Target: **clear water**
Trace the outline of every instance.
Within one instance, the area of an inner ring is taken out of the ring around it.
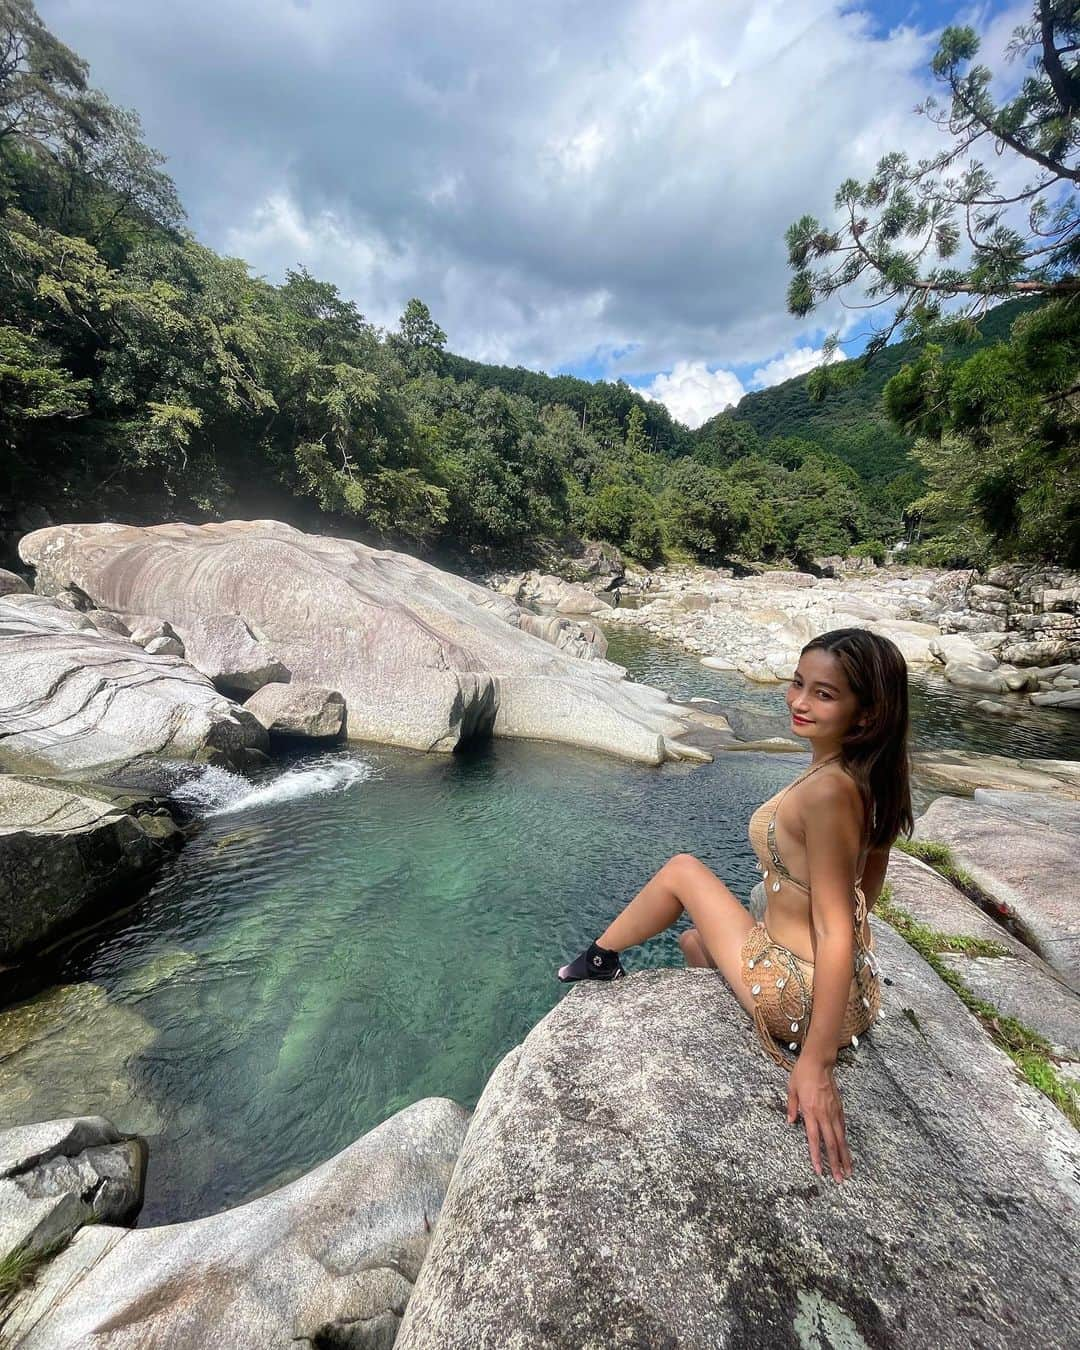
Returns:
[[[218,1211],[302,1173],[417,1097],[442,1094],[472,1106],[493,1066],[562,996],[553,969],[605,925],[614,910],[672,853],[695,852],[745,897],[756,877],[745,838],[751,809],[794,773],[793,757],[745,753],[721,757],[710,766],[643,768],[559,747],[497,742],[461,755],[433,757],[374,747],[297,760],[255,785],[219,772],[197,786],[204,826],[137,905],[74,944],[57,961],[54,986],[34,1005],[0,1014],[0,1059],[35,1026],[39,1040],[6,1062],[14,1087],[0,1088],[0,1109],[12,1122],[94,1110],[150,1137],[151,1150],[143,1225]],[[703,669],[691,656],[639,634],[616,635],[610,653],[636,674],[681,696],[734,696],[771,707],[781,695]],[[919,716],[939,719],[932,739],[970,744],[971,718],[935,701],[936,693],[921,702]],[[632,967],[674,964],[679,954],[671,934],[629,955]],[[1041,733],[1039,753],[1051,753],[1052,729]],[[1052,753],[1080,753],[1067,736]]]
[[[1073,713],[1032,707],[1022,696],[1010,696],[1018,716],[1006,718],[977,709],[976,703],[987,696],[959,689],[932,672],[911,673],[909,684],[913,746],[917,749],[962,749],[1019,757],[1080,759],[1080,717]],[[758,685],[735,673],[711,671],[678,646],[637,630],[609,629],[608,659],[626,667],[636,679],[667,690],[673,698],[684,700],[696,697],[713,698],[727,708],[777,714],[787,722],[783,684]]]

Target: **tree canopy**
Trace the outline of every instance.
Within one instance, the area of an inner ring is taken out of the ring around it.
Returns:
[[[884,311],[885,323],[872,334],[861,362],[825,363],[807,381],[810,395],[820,399],[864,375],[898,327],[928,346],[884,385],[884,406],[896,427],[917,437],[912,447],[926,488],[907,507],[925,531],[922,557],[944,563],[981,563],[1005,555],[1080,565],[1080,529],[1076,526],[1080,459],[1080,5],[1059,0],[1035,0],[1030,21],[1015,31],[1009,53],[1023,75],[999,102],[990,68],[976,62],[980,41],[971,27],[949,27],[943,33],[931,69],[948,94],[944,104],[930,98],[920,110],[949,137],[939,155],[913,163],[900,149],[885,156],[868,182],[843,182],[835,197],[836,219],[826,224],[807,214],[789,228],[787,242],[793,275],[788,296],[791,311],[803,317],[837,293],[852,307]],[[1015,318],[1007,339],[966,356],[941,345],[976,333],[1004,297],[1033,297],[1040,306]],[[990,149],[998,161],[992,169],[985,160]]]

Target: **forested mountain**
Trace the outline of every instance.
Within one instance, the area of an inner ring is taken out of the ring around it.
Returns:
[[[583,426],[599,443],[613,445],[622,439],[631,409],[637,406],[644,416],[644,433],[649,451],[670,458],[693,452],[694,432],[671,417],[664,404],[648,399],[624,381],[592,382],[568,375],[552,376],[522,367],[491,365],[447,353],[443,364],[444,372],[459,380],[468,380],[485,387],[523,395],[539,406],[562,405],[580,412]]]
[[[380,331],[333,285],[298,267],[277,287],[194,240],[160,157],[143,143],[138,118],[90,87],[88,67],[45,28],[29,0],[0,0],[0,169],[0,547],[9,566],[18,534],[48,520],[198,520],[275,515],[306,527],[437,553],[524,561],[533,541],[583,535],[610,540],[644,563],[670,556],[806,559],[820,552],[879,552],[904,529],[905,508],[923,491],[922,470],[907,453],[911,429],[927,436],[926,415],[917,427],[901,386],[884,413],[881,386],[912,352],[901,345],[882,352],[865,380],[819,405],[807,399],[804,379],[747,397],[737,411],[692,432],[624,383],[597,383],[472,362],[446,352],[446,336],[421,300],[410,300],[395,331]],[[948,494],[937,505],[941,560],[962,560],[987,546],[949,533]],[[1004,334],[1010,315],[1006,306],[988,318],[985,335]]]

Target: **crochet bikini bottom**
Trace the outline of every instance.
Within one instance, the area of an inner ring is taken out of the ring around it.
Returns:
[[[794,1061],[785,1056],[776,1042],[783,1042],[792,1052],[802,1045],[809,1027],[813,1000],[814,965],[772,940],[764,924],[759,921],[750,931],[741,950],[742,981],[753,997],[753,1016],[765,1053],[783,1068],[790,1070]],[[859,1039],[877,1018],[880,1010],[880,989],[873,952],[861,947],[856,952],[852,982],[841,1029],[839,1044],[857,1046]]]

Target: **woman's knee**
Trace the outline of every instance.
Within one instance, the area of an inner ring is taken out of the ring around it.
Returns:
[[[677,886],[679,882],[684,883],[690,879],[704,867],[698,858],[688,853],[681,853],[671,857],[664,866],[664,870],[672,884]]]

